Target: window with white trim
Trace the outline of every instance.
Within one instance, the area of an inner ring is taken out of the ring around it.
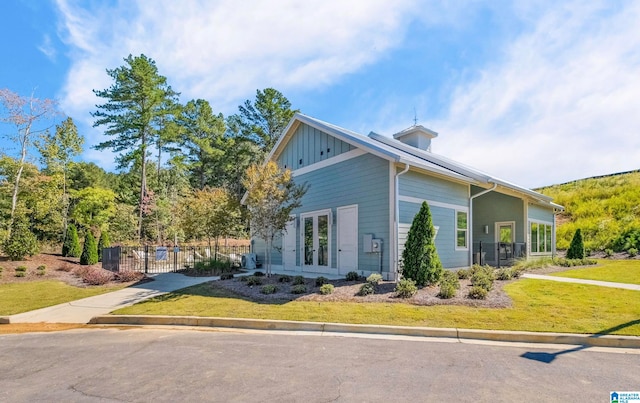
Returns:
[[[456,249],[468,249],[468,213],[465,211],[456,211]]]
[[[540,222],[535,222],[531,221],[530,226],[531,254],[540,253],[548,253],[552,252],[552,236],[553,228],[552,224]]]

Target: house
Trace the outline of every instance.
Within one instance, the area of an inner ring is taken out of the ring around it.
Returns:
[[[275,241],[272,256],[273,267],[284,271],[343,275],[352,270],[366,276],[375,272],[390,280],[397,279],[403,246],[410,226],[423,201],[428,203],[437,233],[435,243],[444,268],[469,267],[474,261],[497,266],[507,264],[520,257],[550,256],[555,253],[555,213],[563,208],[546,196],[489,175],[431,152],[431,142],[438,134],[418,124],[389,137],[374,133],[365,136],[314,118],[298,113],[291,120],[267,158],[292,171],[295,181],[308,184],[309,188],[302,201],[302,207],[296,210],[283,235]],[[253,250],[263,262],[266,253],[264,241],[255,237],[252,241]]]

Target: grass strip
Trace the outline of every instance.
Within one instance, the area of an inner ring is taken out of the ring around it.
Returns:
[[[636,260],[598,260],[598,266],[591,266],[569,270],[552,274],[553,276],[572,278],[624,283],[631,284],[640,284],[640,261]]]
[[[346,323],[436,327],[551,332],[611,334],[640,336],[640,292],[579,284],[564,283],[527,279],[523,279],[504,286],[505,290],[513,300],[513,307],[497,309],[460,306],[418,306],[400,303],[368,303],[291,301],[272,303],[254,302],[210,283],[194,286],[115,311],[114,314],[135,315],[180,315],[211,317],[227,317]]]
[[[12,315],[55,305],[109,292],[119,290],[125,286],[98,286],[82,288],[69,285],[60,281],[32,281],[23,283],[10,283],[0,285],[0,315]]]

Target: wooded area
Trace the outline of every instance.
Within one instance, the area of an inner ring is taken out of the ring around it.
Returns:
[[[180,104],[179,95],[159,72],[154,61],[144,55],[134,57],[130,55],[119,68],[106,70],[112,81],[110,88],[93,90],[102,101],[92,114],[95,127],[104,130],[107,139],[94,147],[99,150],[110,150],[116,153],[117,172],[107,172],[96,164],[80,160],[85,140],[71,117],[65,117],[55,101],[17,94],[8,89],[0,89],[0,118],[12,131],[2,133],[4,138],[0,160],[0,242],[6,246],[14,230],[22,236],[33,237],[39,243],[62,245],[70,223],[79,233],[81,238],[90,232],[97,238],[105,231],[113,242],[162,244],[200,240],[211,242],[221,237],[247,237],[247,211],[239,204],[244,192],[243,178],[249,166],[261,163],[295,112],[285,95],[272,88],[257,90],[255,100],[246,100],[238,109],[238,113],[227,117],[215,112],[207,100],[196,99]]]

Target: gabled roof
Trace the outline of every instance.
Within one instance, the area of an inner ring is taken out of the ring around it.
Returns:
[[[526,188],[514,184],[434,153],[421,150],[417,148],[403,143],[395,139],[372,132],[366,136],[300,113],[296,113],[283,132],[275,146],[267,157],[266,161],[277,158],[284,149],[289,140],[293,135],[301,122],[329,134],[343,141],[387,160],[399,163],[407,164],[411,167],[425,170],[457,180],[483,187],[488,187],[494,185],[526,196],[544,204],[549,204],[556,208],[563,209],[563,207],[553,203],[551,198]]]

